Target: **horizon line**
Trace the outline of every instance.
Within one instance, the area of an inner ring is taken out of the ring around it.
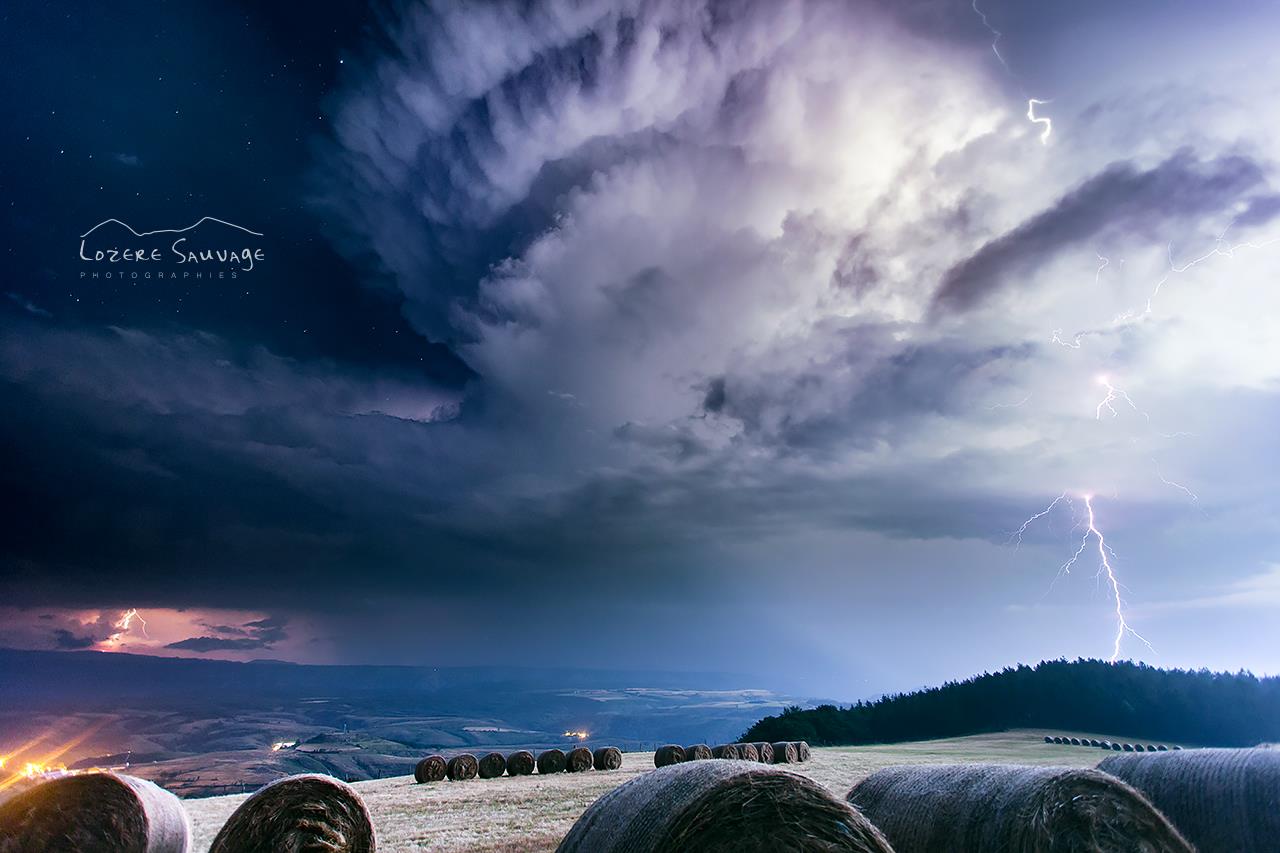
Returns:
[[[118,219],[110,218],[99,223],[80,236],[82,240],[104,225],[113,222],[125,228],[137,237],[144,237],[159,233],[180,233],[194,229],[207,221],[211,221],[241,230],[249,234],[261,237],[263,234],[233,223],[210,216],[205,216],[196,222],[184,228],[176,229],[158,229],[139,233],[126,223]]]

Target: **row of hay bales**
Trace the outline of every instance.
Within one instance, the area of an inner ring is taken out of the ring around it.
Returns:
[[[669,765],[635,778],[600,798],[581,816],[559,846],[558,853],[716,853],[723,851],[855,851],[859,853],[1110,853],[1277,853],[1280,841],[1280,751],[1264,749],[1232,750],[1161,751],[1108,757],[1097,769],[988,764],[899,766],[883,769],[854,786],[843,801],[810,779],[784,769],[739,762],[687,762]]]
[[[1163,744],[1154,745],[1148,744],[1112,742],[1107,740],[1090,739],[1073,737],[1053,736],[1045,735],[1043,741],[1047,744],[1067,745],[1093,747],[1116,752],[1155,752],[1178,751],[1182,750],[1182,746],[1176,745],[1170,746]]]
[[[541,775],[584,772],[593,769],[601,771],[617,770],[621,767],[622,753],[617,747],[609,746],[593,750],[580,746],[566,752],[556,748],[545,750],[536,755],[529,750],[518,750],[506,755],[500,752],[490,752],[478,758],[472,753],[457,754],[447,759],[440,755],[430,755],[418,761],[413,772],[417,783],[439,782],[444,780],[463,781],[475,778],[490,779],[507,775],[512,777],[531,775],[536,770]]]
[[[664,745],[655,751],[654,758],[655,767],[660,768],[684,762],[716,759],[741,760],[766,764],[792,764],[808,761],[811,755],[811,749],[807,741],[791,742],[762,742],[723,744],[712,747],[705,744],[696,744],[686,747],[673,744]]]
[[[42,850],[63,853],[188,853],[191,848],[190,820],[180,799],[151,782],[122,774],[97,772],[62,777],[43,782],[0,803],[0,853],[37,853]],[[373,853],[376,847],[374,826],[362,799],[352,787],[327,775],[304,774],[281,778],[258,790],[235,810],[213,840],[208,853],[266,853],[270,851],[330,851],[346,853]]]

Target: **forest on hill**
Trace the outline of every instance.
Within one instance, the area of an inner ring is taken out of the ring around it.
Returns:
[[[940,738],[1025,727],[1038,727],[1113,734],[1213,746],[1247,746],[1280,739],[1280,677],[1259,678],[1248,672],[1230,673],[1160,669],[1143,664],[1080,659],[1043,662],[1035,666],[1020,665],[927,689],[891,695],[845,707],[823,705],[808,710],[793,706],[757,722],[741,737],[745,741],[805,740],[815,745],[849,745]]]

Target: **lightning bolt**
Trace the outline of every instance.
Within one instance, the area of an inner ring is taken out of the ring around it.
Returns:
[[[124,637],[131,629],[132,625],[135,620],[139,623],[143,636],[149,638],[146,628],[146,623],[136,608],[130,608],[121,613],[120,618],[112,625],[116,630],[100,643],[101,645],[114,648],[122,643]]]
[[[1050,101],[1033,98],[1029,98],[1026,116],[1031,123],[1043,125],[1043,129],[1039,137],[1042,145],[1046,144],[1052,132],[1052,121],[1047,117],[1037,116],[1035,110],[1036,106],[1049,104]]]
[[[989,23],[987,16],[978,6],[977,0],[973,0],[972,9],[980,18],[983,25],[992,35],[991,50],[1001,65],[1006,71],[1011,73],[1008,65],[1005,59],[998,49],[998,45],[1002,37],[1002,33]]]
[[[1108,376],[1104,374],[1098,377],[1097,382],[1106,388],[1107,393],[1097,405],[1095,413],[1097,420],[1101,420],[1104,408],[1113,418],[1119,415],[1113,404],[1121,400],[1135,411],[1149,419],[1145,412],[1139,409],[1127,392],[1113,385],[1110,381]]]
[[[1246,241],[1231,243],[1227,238],[1227,234],[1236,222],[1234,218],[1216,237],[1212,249],[1180,265],[1175,262],[1172,243],[1168,244],[1167,249],[1169,269],[1161,279],[1155,284],[1146,301],[1145,306],[1140,312],[1135,310],[1122,313],[1113,320],[1113,325],[1129,325],[1153,313],[1153,305],[1165,285],[1174,277],[1182,274],[1216,257],[1234,259],[1237,252],[1242,249],[1261,249],[1280,242],[1280,236],[1270,238],[1260,242]]]
[[[999,403],[985,406],[984,408],[990,411],[1013,408],[1019,408],[1024,405],[1032,398],[1033,394],[1029,393],[1016,403]]]
[[[1099,528],[1091,494],[1080,495],[1085,507],[1085,513],[1082,525],[1084,529],[1079,545],[1068,560],[1060,566],[1054,582],[1064,574],[1070,574],[1072,569],[1086,553],[1091,543],[1095,543],[1099,562],[1096,577],[1106,582],[1110,595],[1115,616],[1115,632],[1112,643],[1112,653],[1108,660],[1114,662],[1119,659],[1123,640],[1127,634],[1137,639],[1154,653],[1151,643],[1128,623],[1121,591],[1122,587],[1112,561],[1118,557],[1108,544],[1104,532]],[[1035,522],[1049,514],[1055,507],[1064,502],[1074,507],[1069,492],[1064,491],[1042,510],[1029,517],[1009,539],[1020,545],[1024,534]]]

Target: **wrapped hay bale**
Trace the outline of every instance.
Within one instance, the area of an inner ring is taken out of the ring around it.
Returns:
[[[684,748],[686,761],[709,760],[713,758],[712,750],[708,745],[699,743]]]
[[[1168,747],[1166,745],[1162,744],[1157,746],[1157,750],[1161,752],[1166,752],[1168,751]]]
[[[21,793],[13,796],[0,805],[0,850],[4,853],[26,853],[30,851],[120,851],[124,853],[188,853],[190,828],[185,810],[178,798],[149,781],[112,773],[85,773],[44,781]]]
[[[1111,750],[1112,746],[1110,741],[1103,740],[1100,744],[1100,747],[1105,750]]]
[[[858,812],[809,779],[786,771],[738,762],[708,761],[676,764],[634,778],[597,800],[574,825],[558,848],[558,853],[767,853],[774,851],[892,853],[880,833]]]
[[[1108,757],[1098,767],[1126,781],[1147,796],[1202,853],[1259,853],[1276,850],[1280,840],[1280,753],[1263,749],[1194,749]]]
[[[1134,752],[1133,744],[1126,743],[1122,745],[1123,752]]]
[[[608,771],[620,769],[622,762],[622,752],[617,748],[611,746],[597,749],[593,754],[593,765],[596,770],[601,771]]]
[[[472,754],[466,753],[453,756],[448,760],[446,768],[448,778],[452,781],[465,781],[475,778],[478,773],[478,759]]]
[[[759,753],[752,744],[746,743],[734,744],[740,759],[748,761],[756,762],[760,761]]]
[[[302,774],[282,778],[261,788],[238,807],[215,837],[209,853],[257,853],[261,851],[307,851],[320,850],[347,853],[372,853],[376,846],[375,835],[368,811],[360,797],[350,786],[333,777],[316,774]]]
[[[655,767],[660,768],[685,761],[686,756],[683,747],[673,744],[669,744],[661,747],[655,751],[654,759]]]
[[[566,760],[565,771],[571,773],[575,773],[587,771],[592,768],[593,760],[592,752],[587,747],[578,747],[573,749],[566,754]]]
[[[1101,746],[1101,742],[1096,739],[1091,739],[1089,742],[1089,746],[1096,748]]]
[[[794,742],[776,742],[771,745],[773,752],[773,762],[776,764],[790,764],[799,762],[798,748]]]
[[[1070,744],[1074,746],[1081,746],[1081,740],[1076,737],[1070,737]]]
[[[477,767],[478,776],[482,779],[488,779],[501,777],[506,770],[506,758],[502,753],[496,752],[490,752],[479,759]]]
[[[796,742],[798,760],[801,762],[808,762],[811,758],[811,746],[805,741]]]
[[[1063,738],[1060,736],[1055,736],[1053,740],[1055,744],[1059,745],[1063,744]]]
[[[507,771],[509,775],[514,776],[531,775],[536,765],[536,760],[532,752],[525,750],[521,750],[510,753],[506,761]]]
[[[1118,752],[1122,751],[1122,745],[1118,743],[1112,743],[1111,747],[1112,751]]]
[[[539,773],[544,775],[560,773],[564,771],[566,764],[566,754],[559,749],[553,748],[544,751],[537,756],[536,765]]]
[[[414,773],[415,781],[419,783],[441,782],[446,776],[447,762],[441,755],[430,755],[417,762]]]
[[[758,752],[760,763],[769,764],[774,763],[773,758],[773,751],[772,744],[767,742],[757,742],[752,744]]]
[[[724,759],[733,760],[739,758],[739,755],[736,746],[731,744],[726,744],[722,745],[718,745],[712,748],[712,754],[715,759]]]
[[[1044,743],[1049,744],[1053,742],[1053,740],[1051,736],[1046,736],[1043,737],[1043,739]]]
[[[879,771],[854,787],[848,797],[886,836],[897,853],[986,853],[990,851],[1021,853],[1088,851],[1095,853],[1192,853],[1193,849],[1143,796],[1123,782],[1095,769],[972,764],[898,766]]]

